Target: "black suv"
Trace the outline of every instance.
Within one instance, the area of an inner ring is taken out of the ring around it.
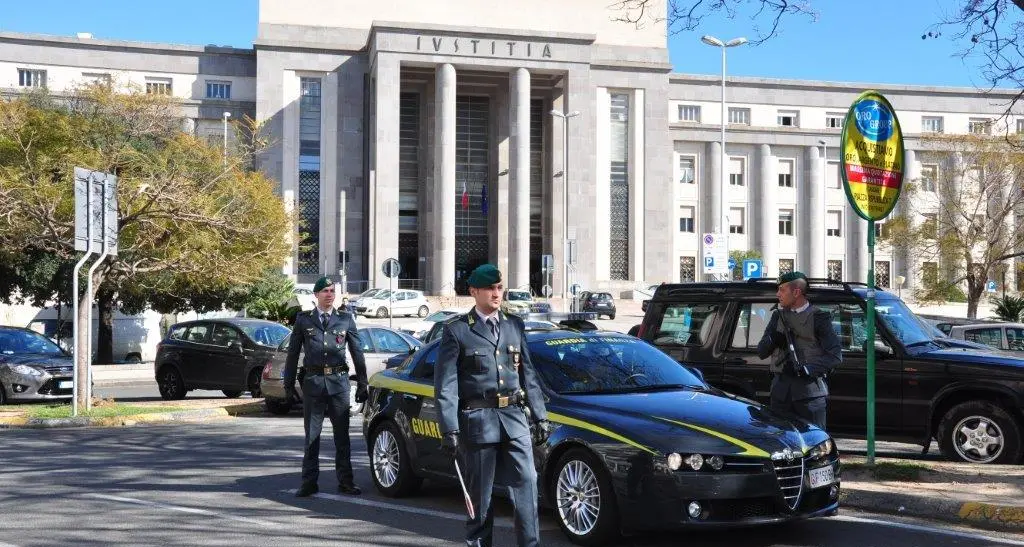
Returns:
[[[616,315],[616,306],[613,298],[611,294],[607,292],[599,292],[585,291],[579,294],[579,312],[588,312],[597,314],[598,319],[602,315],[606,315],[609,319],[614,320]]]
[[[226,396],[233,399],[248,390],[255,399],[261,396],[261,372],[274,355],[277,348],[291,332],[287,327],[269,320],[224,318],[179,323],[170,327],[166,338],[158,344],[154,370],[160,394],[166,400],[183,399],[190,389],[221,389]]]
[[[876,288],[876,434],[879,439],[919,443],[926,448],[934,436],[947,458],[978,463],[1016,463],[1021,459],[1024,422],[1024,358],[981,349],[977,345],[950,339],[911,312],[897,296]],[[657,289],[636,335],[661,349],[681,363],[698,367],[712,386],[768,404],[771,377],[767,359],[758,358],[756,348],[777,301],[775,279],[756,279],[745,282],[666,284]],[[843,363],[829,377],[828,431],[840,436],[859,437],[866,435],[866,285],[810,279],[809,301],[832,314],[833,324],[843,346]]]

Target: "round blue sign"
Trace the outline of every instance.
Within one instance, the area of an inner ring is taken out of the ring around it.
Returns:
[[[730,257],[728,263],[728,267],[731,271],[732,270],[736,268],[736,263],[735,259]]]
[[[869,99],[857,103],[854,110],[855,123],[859,132],[869,140],[877,142],[886,141],[893,135],[894,119],[891,111],[884,105],[877,100]]]

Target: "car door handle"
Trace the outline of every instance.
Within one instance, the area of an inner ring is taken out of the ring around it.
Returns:
[[[416,400],[419,398],[415,395],[406,393],[407,394],[403,394],[403,398],[404,398],[408,400]]]

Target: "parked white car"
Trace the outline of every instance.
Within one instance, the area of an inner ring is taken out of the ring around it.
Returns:
[[[414,337],[421,340],[428,334],[435,323],[445,320],[457,314],[465,313],[467,309],[460,309],[450,308],[433,312],[421,321],[405,324],[400,327],[401,331]]]
[[[426,318],[430,311],[429,304],[421,291],[400,289],[394,291],[386,289],[367,297],[361,297],[353,305],[356,315],[373,316],[380,318],[391,316],[416,316]]]
[[[951,338],[984,344],[995,349],[1018,352],[1024,352],[1024,323],[1017,323],[1003,322],[1001,323],[987,323],[952,326],[949,334]]]

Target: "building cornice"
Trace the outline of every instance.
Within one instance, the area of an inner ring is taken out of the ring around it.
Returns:
[[[739,87],[760,87],[776,89],[792,89],[814,91],[847,91],[858,92],[869,89],[898,93],[921,95],[933,94],[938,95],[973,96],[1004,96],[1008,98],[1018,95],[1019,90],[997,88],[993,89],[982,89],[970,87],[951,87],[897,84],[819,81],[752,77],[741,77],[727,76],[727,85]],[[721,85],[721,75],[712,75],[673,73],[669,75],[670,84],[698,84]]]
[[[0,31],[0,42],[17,43],[29,45],[56,47],[71,47],[85,49],[117,50],[150,53],[189,55],[213,54],[239,56],[254,56],[256,50],[212,45],[202,46],[130,41],[72,37],[38,34],[34,34]]]

